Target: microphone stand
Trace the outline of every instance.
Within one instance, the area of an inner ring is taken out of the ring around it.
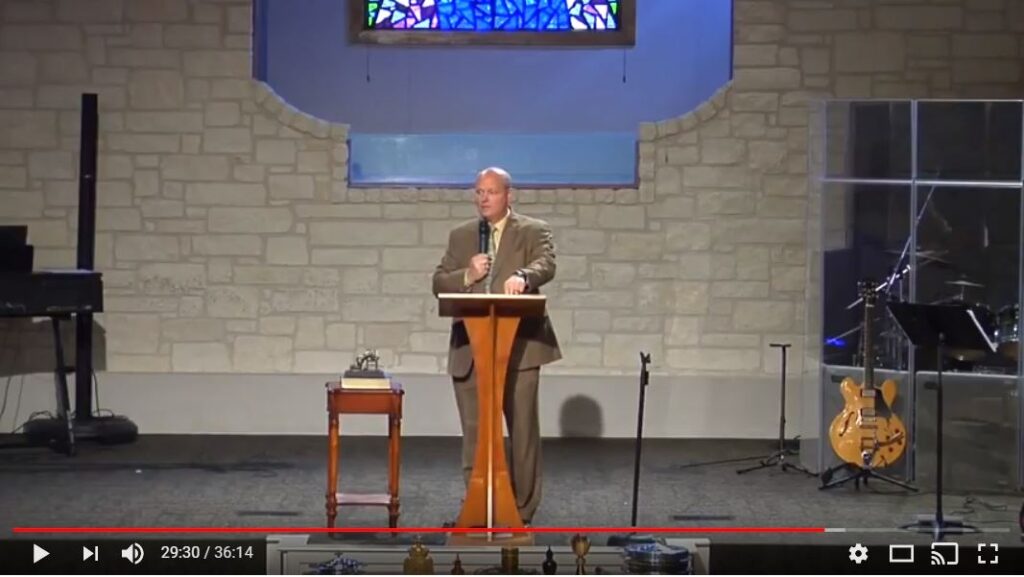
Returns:
[[[899,258],[896,262],[885,282],[881,283],[875,290],[876,294],[882,294],[884,289],[884,293],[887,297],[892,286],[902,275],[909,271],[909,265],[901,269],[901,264],[909,252],[913,230],[906,240]],[[915,219],[914,224],[914,229],[916,230],[930,202],[937,186],[933,185],[930,190]],[[863,298],[859,298],[845,308],[849,310],[853,309],[859,306],[863,302]]]
[[[875,287],[875,294],[886,294],[886,300],[890,300],[891,289],[897,281],[901,281],[904,276],[910,272],[910,264],[902,265],[903,261],[909,254],[913,231],[917,229],[928,207],[936,189],[936,185],[932,185],[924,201],[915,218],[913,230],[909,233],[899,257],[884,282]],[[855,327],[843,333],[825,339],[825,345],[834,344],[841,345],[843,338],[860,330],[860,325]],[[845,310],[851,310],[863,304],[863,298],[858,298],[847,306]],[[865,350],[864,354],[868,354]]]
[[[651,361],[650,353],[640,352],[641,369],[640,376],[637,424],[637,430],[635,444],[634,473],[632,491],[631,525],[634,529],[637,525],[638,509],[638,496],[642,449],[643,424],[646,392],[646,388],[649,383],[649,372],[647,366]],[[630,544],[639,543],[651,543],[655,541],[652,535],[637,535],[634,531],[625,535],[612,535],[608,540],[608,546],[617,547],[623,547]]]
[[[899,270],[904,258],[906,258],[910,248],[912,234],[909,234],[899,258],[894,266],[892,271],[886,282],[887,288],[886,293],[887,297],[890,289],[891,290],[892,285],[900,274]],[[928,194],[925,200],[915,219],[914,225],[914,229],[917,229],[922,218],[930,203],[932,196],[936,189],[934,184],[930,189]]]
[[[797,451],[786,448],[785,441],[786,388],[787,356],[787,349],[792,345],[788,343],[770,343],[770,347],[781,349],[781,390],[778,450],[762,459],[759,464],[749,467],[737,470],[736,474],[743,474],[753,471],[778,465],[784,473],[791,469],[812,477],[817,475],[799,464],[786,461],[786,456],[797,456]]]

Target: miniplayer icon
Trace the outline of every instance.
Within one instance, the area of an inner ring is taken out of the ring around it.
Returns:
[[[889,549],[889,562],[894,564],[899,563],[914,563],[914,546],[906,544],[890,544]]]

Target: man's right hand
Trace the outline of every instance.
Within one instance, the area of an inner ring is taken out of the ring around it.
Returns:
[[[486,276],[490,267],[490,259],[487,254],[481,253],[473,256],[470,261],[468,268],[468,280],[472,283],[476,283]]]

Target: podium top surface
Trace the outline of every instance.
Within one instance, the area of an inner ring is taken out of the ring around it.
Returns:
[[[439,315],[445,317],[489,316],[493,306],[496,316],[516,316],[520,317],[537,316],[542,316],[545,310],[546,296],[534,294],[516,295],[481,293],[443,293],[438,295]]]

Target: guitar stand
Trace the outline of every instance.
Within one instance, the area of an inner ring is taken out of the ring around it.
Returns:
[[[869,479],[876,479],[902,488],[906,490],[917,492],[918,489],[909,484],[892,477],[878,473],[874,469],[861,467],[848,463],[843,464],[832,467],[822,473],[821,478],[823,484],[819,489],[823,490],[841,486],[853,480],[856,490],[860,489],[861,481],[867,487]],[[850,474],[844,477],[833,480],[833,475],[840,470],[853,470]]]
[[[794,470],[810,476],[815,476],[815,474],[798,464],[788,462],[785,457],[798,455],[796,451],[785,448],[785,412],[786,402],[785,398],[786,388],[786,352],[791,343],[771,343],[770,347],[781,349],[782,360],[781,369],[781,392],[780,415],[780,425],[777,451],[760,460],[759,464],[735,471],[739,474],[744,474],[752,471],[779,465],[782,471]]]

